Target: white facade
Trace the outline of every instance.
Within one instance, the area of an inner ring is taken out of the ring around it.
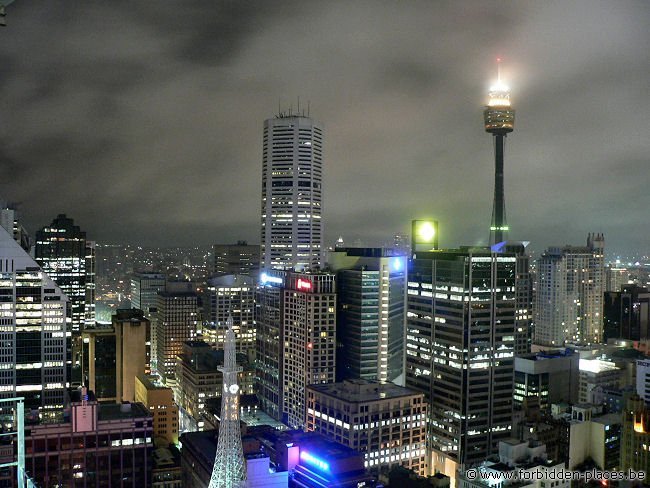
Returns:
[[[650,361],[644,360],[637,360],[636,367],[636,391],[639,396],[647,403],[645,404],[650,404]]]
[[[535,307],[535,343],[548,346],[561,346],[567,343],[587,344],[600,342],[603,334],[603,298],[605,283],[604,252],[604,237],[600,234],[590,234],[585,247],[567,246],[563,248],[549,248],[537,261],[537,283]]]
[[[289,273],[287,277],[285,287],[282,291],[283,297],[282,330],[283,346],[282,400],[284,421],[292,428],[304,428],[306,421],[306,408],[305,387],[312,384],[325,383],[333,383],[335,379],[336,325],[336,309],[335,276],[331,274],[307,274]]]
[[[263,152],[261,240],[262,269],[279,269],[294,268],[298,270],[320,266],[322,257],[322,153],[323,135],[321,126],[309,117],[280,115],[264,122]]]
[[[69,379],[66,374],[66,342],[72,334],[66,327],[66,296],[4,228],[0,228],[0,398],[24,396],[27,409],[42,408],[56,413],[62,410]]]

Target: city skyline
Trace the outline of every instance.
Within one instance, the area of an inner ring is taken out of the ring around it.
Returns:
[[[167,246],[259,240],[259,205],[262,121],[281,109],[302,107],[323,124],[327,143],[324,158],[326,245],[342,234],[350,244],[360,238],[371,245],[407,228],[411,218],[436,217],[441,223],[441,248],[462,244],[487,244],[492,202],[493,148],[481,125],[489,83],[496,78],[495,57],[503,57],[503,79],[509,83],[518,113],[517,137],[507,142],[505,183],[511,239],[530,240],[535,250],[582,241],[588,232],[605,233],[610,252],[645,252],[650,233],[645,224],[648,140],[642,136],[648,125],[647,88],[649,5],[629,1],[617,8],[585,2],[559,6],[533,3],[464,2],[460,5],[297,3],[267,4],[189,3],[185,8],[93,2],[81,6],[52,2],[37,9],[24,0],[7,7],[7,27],[1,30],[3,114],[0,120],[0,170],[11,177],[0,180],[0,199],[20,202],[21,215],[31,233],[60,213],[68,213],[95,241]]]

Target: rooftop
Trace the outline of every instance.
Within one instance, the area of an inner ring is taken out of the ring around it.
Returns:
[[[358,403],[414,396],[414,395],[423,396],[422,393],[399,386],[392,383],[382,383],[358,379],[354,379],[337,383],[323,384],[316,384],[308,386],[309,389],[349,402]]]
[[[143,384],[147,390],[168,390],[169,388],[162,386],[155,385],[152,381],[150,377],[144,374],[141,374],[137,375],[138,380]]]

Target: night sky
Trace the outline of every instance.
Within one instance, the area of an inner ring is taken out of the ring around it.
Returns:
[[[650,251],[650,1],[367,1],[314,2],[240,1],[47,1],[17,0],[7,8],[7,27],[0,28],[0,200],[17,202],[30,232],[50,222],[57,213],[68,213],[95,241],[167,246],[229,242],[241,239],[259,243],[262,123],[282,108],[311,105],[311,115],[325,125],[324,218],[327,244],[342,235],[347,243],[380,244],[397,231],[406,232],[412,218],[433,217],[440,219],[442,247],[487,243],[493,199],[493,138],[483,130],[482,112],[490,82],[496,77],[495,57],[503,57],[502,77],[509,83],[517,115],[515,130],[507,139],[505,169],[507,218],[513,239],[530,240],[535,249],[568,243],[583,244],[589,231],[604,232],[608,252]]]

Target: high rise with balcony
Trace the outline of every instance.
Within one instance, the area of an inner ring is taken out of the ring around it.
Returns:
[[[566,246],[562,248],[548,248],[537,261],[537,286],[535,298],[535,343],[550,346],[561,346],[567,343],[577,343],[586,344],[600,342],[603,336],[603,308],[605,279],[604,266],[604,238],[602,234],[589,234],[586,246]]]
[[[309,117],[281,114],[264,122],[261,218],[261,266],[263,270],[293,268],[297,270],[312,268],[320,265],[322,257],[322,191],[323,135],[322,126]]]

